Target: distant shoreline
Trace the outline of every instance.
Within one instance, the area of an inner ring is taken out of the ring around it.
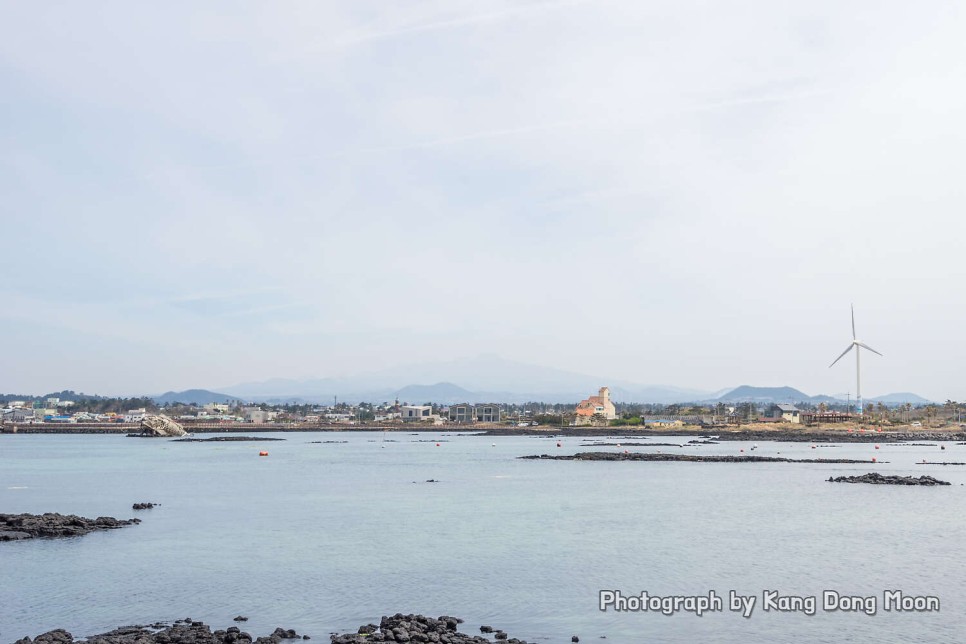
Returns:
[[[628,426],[622,427],[521,427],[486,425],[369,425],[319,424],[307,425],[239,423],[184,425],[184,429],[190,433],[207,434],[259,432],[290,433],[321,432],[353,433],[364,432],[391,432],[395,434],[456,432],[484,436],[581,437],[626,436],[630,437],[703,436],[715,436],[721,441],[841,442],[852,443],[886,443],[913,440],[966,440],[966,432],[957,427],[946,429],[900,427],[879,432],[850,426],[790,427],[786,425],[776,426],[753,425],[704,428],[689,426],[659,430]],[[0,428],[0,434],[45,434],[58,435],[81,434],[117,434],[124,435],[137,431],[137,426],[131,423],[119,424],[37,424],[7,425]]]

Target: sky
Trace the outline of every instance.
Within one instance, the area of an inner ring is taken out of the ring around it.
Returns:
[[[910,391],[937,400],[966,400],[963,284],[966,204],[966,8],[960,3],[499,0],[293,2],[37,3],[0,0],[0,392],[40,394],[61,389],[116,395],[215,387],[276,377],[331,377],[482,354],[642,383],[714,390],[745,384],[796,387],[810,394],[855,392],[854,360],[829,365],[851,341],[850,304],[855,303],[858,338],[885,355],[863,355],[863,395]]]

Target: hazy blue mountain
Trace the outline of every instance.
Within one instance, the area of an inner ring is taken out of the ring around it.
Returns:
[[[684,402],[707,398],[710,392],[659,385],[650,386],[608,377],[585,374],[513,361],[492,354],[446,361],[410,364],[384,370],[345,377],[301,380],[275,379],[218,388],[226,393],[252,400],[297,397],[314,402],[329,402],[336,396],[348,402],[359,400],[374,402],[392,401],[401,389],[412,386],[434,386],[427,383],[458,383],[458,388],[475,393],[475,397],[465,395],[459,402],[522,402],[533,401],[556,402],[576,402],[596,393],[601,386],[610,386],[614,400],[625,402],[650,402],[661,403]]]
[[[161,405],[168,403],[178,403],[203,405],[213,403],[235,402],[241,399],[222,393],[218,393],[202,389],[191,389],[178,392],[170,391],[158,396],[154,397],[155,403]]]
[[[452,383],[446,382],[441,382],[433,385],[409,385],[395,392],[395,397],[402,402],[407,402],[420,405],[424,402],[433,402],[445,404],[451,404],[465,402],[476,402],[476,394]]]
[[[929,403],[930,401],[916,394],[907,392],[900,392],[898,393],[892,393],[885,395],[867,399],[866,402],[880,402],[891,405],[909,403],[916,405]]]
[[[718,397],[717,402],[791,403],[806,402],[815,404],[822,403],[844,403],[848,402],[848,396],[843,394],[833,395],[827,395],[823,394],[811,396],[791,387],[759,387],[744,385],[727,392]],[[913,393],[895,393],[882,396],[864,399],[864,402],[882,402],[887,405],[894,405],[908,402],[915,405],[928,403],[929,401]]]
[[[718,400],[722,402],[747,402],[766,403],[811,401],[810,396],[794,388],[786,386],[780,387],[759,387],[747,385],[742,385],[720,396]]]

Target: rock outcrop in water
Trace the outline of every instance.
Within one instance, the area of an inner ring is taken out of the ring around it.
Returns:
[[[737,463],[760,462],[818,463],[849,464],[869,464],[870,460],[836,459],[792,459],[781,457],[774,457],[743,455],[701,455],[646,453],[590,452],[582,452],[570,456],[564,455],[556,456],[544,454],[538,455],[521,456],[520,459],[537,460],[567,460],[590,461],[672,461]]]
[[[383,616],[379,625],[371,624],[360,626],[357,633],[331,635],[331,644],[367,644],[371,642],[439,642],[445,644],[492,644],[492,640],[478,635],[474,636],[459,632],[458,625],[464,621],[456,617],[444,616],[435,619],[421,615],[405,615],[398,613],[390,617]],[[496,639],[512,644],[527,644],[525,641],[509,637],[502,631],[496,630],[495,635]]]
[[[180,425],[170,418],[164,415],[148,415],[143,418],[140,423],[140,435],[152,437],[177,437],[186,435],[187,433]]]
[[[77,641],[89,644],[283,644],[286,640],[311,638],[290,629],[276,628],[271,635],[254,638],[236,626],[214,631],[203,622],[186,619],[167,625],[162,623],[122,627],[112,631]],[[492,640],[481,636],[468,635],[457,630],[462,619],[446,616],[435,618],[419,615],[398,613],[390,617],[382,617],[379,625],[369,624],[360,626],[356,633],[330,635],[331,644],[368,644],[372,642],[431,642],[445,644],[492,644]],[[17,641],[13,644],[71,644],[75,642],[72,634],[61,628],[41,634],[32,639],[28,636]],[[496,639],[511,644],[528,644],[523,640],[508,637],[505,632],[486,627],[482,632],[493,632]]]
[[[236,627],[230,627],[225,630],[211,631],[210,627],[200,621],[182,620],[170,626],[161,623],[148,626],[135,625],[119,628],[104,634],[96,635],[77,641],[89,644],[279,644],[285,640],[300,638],[311,639],[307,636],[301,636],[291,629],[276,628],[272,635],[255,638]],[[40,635],[33,639],[26,637],[18,640],[13,644],[71,644],[75,641],[72,634],[60,628]]]
[[[907,476],[907,477],[892,475],[884,475],[877,473],[869,473],[859,476],[848,476],[830,477],[827,482],[862,483],[880,485],[919,485],[924,486],[951,485],[951,483],[933,478],[925,475],[918,477]]]
[[[37,537],[52,538],[81,536],[94,531],[115,529],[126,526],[140,523],[139,519],[120,520],[112,517],[99,517],[95,519],[91,519],[74,515],[63,515],[56,513],[46,513],[41,515],[23,514],[0,514],[0,541],[6,541],[26,539]]]

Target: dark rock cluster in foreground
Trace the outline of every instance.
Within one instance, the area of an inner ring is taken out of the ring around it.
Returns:
[[[429,642],[447,644],[492,644],[492,640],[481,636],[468,635],[457,630],[458,626],[464,620],[444,615],[436,619],[420,615],[405,615],[398,613],[390,617],[383,616],[379,625],[371,624],[360,626],[357,633],[332,635],[330,639],[333,644],[362,644],[372,642]],[[494,632],[496,640],[514,644],[527,644],[524,640],[509,638],[505,632],[487,627],[482,627],[481,632]]]
[[[518,457],[522,459],[545,460],[615,461],[674,461],[744,463],[751,462],[825,463],[858,464],[871,462],[868,460],[836,459],[792,459],[781,457],[774,457],[743,455],[736,456],[728,455],[698,455],[651,453],[583,452],[569,456],[565,455],[555,456],[545,454]]]
[[[827,482],[859,483],[863,483],[881,485],[921,485],[925,486],[948,485],[952,484],[929,476],[924,475],[917,478],[910,476],[906,477],[893,475],[882,475],[878,473],[868,473],[860,476],[848,476],[830,477]]]
[[[236,626],[214,631],[203,622],[185,619],[170,625],[162,623],[121,627],[109,632],[77,640],[89,644],[281,644],[287,640],[311,638],[307,635],[300,635],[291,629],[276,628],[271,635],[254,638]],[[430,642],[444,644],[492,644],[492,640],[481,636],[471,636],[456,630],[463,619],[446,616],[435,618],[418,615],[398,613],[390,617],[383,616],[379,625],[369,624],[359,626],[357,633],[331,634],[330,641],[334,644],[367,644],[371,642]],[[17,641],[13,644],[74,644],[72,634],[61,628],[41,634],[32,639],[28,636]],[[524,641],[508,637],[504,631],[483,625],[481,632],[494,634],[495,640],[509,644],[528,644]],[[238,616],[234,621],[244,621],[248,618]],[[575,636],[571,641],[579,641]]]
[[[41,515],[25,514],[0,514],[0,541],[6,541],[26,539],[36,537],[71,537],[84,535],[94,531],[114,529],[129,525],[141,523],[139,519],[120,520],[112,517],[99,517],[95,519],[91,519],[74,515],[62,515],[58,513],[46,513]]]
[[[168,626],[161,623],[144,626],[139,625],[122,627],[106,633],[92,636],[79,640],[91,644],[280,644],[283,640],[311,638],[297,634],[294,630],[278,628],[270,635],[256,638],[234,626],[223,630],[211,631],[210,627],[202,622],[185,619]],[[34,640],[28,637],[19,640],[13,644],[71,644],[75,641],[72,634],[60,628],[37,636]]]

